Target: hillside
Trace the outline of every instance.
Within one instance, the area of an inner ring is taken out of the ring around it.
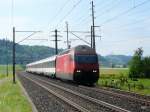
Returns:
[[[106,57],[105,55],[105,60],[107,60],[110,66],[111,64],[118,65],[128,65],[129,61],[131,60],[132,56],[118,55],[107,55]]]
[[[55,49],[50,47],[42,46],[34,46],[22,45],[16,44],[16,63],[19,64],[24,64],[28,63],[41,59],[51,56],[55,54]],[[128,63],[131,58],[131,56],[119,55],[113,55],[103,56],[99,55],[99,61],[100,65],[107,67],[110,67],[112,64],[117,65],[123,65]],[[6,41],[4,40],[0,40],[0,64],[6,64],[6,58],[7,60],[6,51]],[[11,64],[12,62],[12,42],[8,41],[7,40],[8,50],[8,63]],[[59,51],[63,51],[61,50],[63,49],[59,50]]]
[[[16,63],[19,64],[24,64],[35,61],[41,59],[54,55],[55,51],[55,49],[50,47],[40,46],[32,46],[22,45],[16,44]],[[6,56],[6,41],[4,40],[0,40],[0,64],[5,64],[6,62],[7,57]],[[8,52],[7,50],[8,54],[8,62],[9,64],[12,63],[12,42],[8,41],[7,40]]]

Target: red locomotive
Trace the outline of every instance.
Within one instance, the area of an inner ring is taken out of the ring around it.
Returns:
[[[44,59],[27,65],[26,67],[27,67],[26,71],[36,73],[42,74],[61,79],[69,80],[74,81],[78,83],[91,84],[93,84],[98,81],[99,77],[99,70],[98,57],[94,49],[90,48],[89,46],[83,45],[79,45],[79,46],[72,48],[61,53],[55,56]]]

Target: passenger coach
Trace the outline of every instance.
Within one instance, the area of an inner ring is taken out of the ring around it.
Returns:
[[[51,57],[35,62],[31,63],[26,66],[26,71],[29,72],[46,75],[56,78],[62,79],[76,81],[74,82],[89,84],[93,84],[98,81],[99,77],[99,70],[98,57],[94,49],[90,48],[89,46],[83,45],[79,45],[79,46],[72,48],[61,53],[55,56]]]

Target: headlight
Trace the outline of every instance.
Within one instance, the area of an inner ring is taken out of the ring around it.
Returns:
[[[76,70],[76,72],[80,73],[82,71],[80,70]]]
[[[93,70],[94,73],[98,72],[96,71],[98,70]]]

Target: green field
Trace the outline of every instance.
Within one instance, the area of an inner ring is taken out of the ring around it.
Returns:
[[[134,81],[128,78],[128,72],[129,72],[128,68],[101,68],[100,71],[100,78],[98,82],[99,85],[101,86],[114,88],[123,90],[128,91],[136,92],[137,93],[146,95],[150,95],[150,79],[138,79]]]
[[[128,72],[129,72],[128,68],[100,68],[100,77],[103,78],[111,78],[109,77],[118,78],[121,74],[122,76],[122,74],[127,76]]]
[[[7,71],[6,73],[7,68],[6,65],[0,65],[0,79],[7,77]],[[12,65],[8,65],[8,76],[11,76],[12,74]],[[20,70],[24,70],[23,69],[20,65],[16,65],[16,71]]]

